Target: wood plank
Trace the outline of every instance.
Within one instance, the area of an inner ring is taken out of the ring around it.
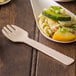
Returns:
[[[75,72],[76,74],[76,62],[73,64],[69,66],[66,66],[64,65],[52,58],[47,56],[40,52],[38,52],[37,61],[36,72],[36,76],[76,76]],[[46,38],[43,37],[41,33],[40,33],[39,37],[39,41],[44,44],[62,53],[75,59],[76,59],[76,42],[74,43],[68,44],[64,44],[56,43],[46,39]],[[76,13],[75,9],[76,10],[75,4],[76,6],[76,2],[74,3],[75,2],[71,3],[73,2],[69,3],[61,3],[62,5],[69,9],[73,12]]]
[[[31,63],[32,49],[31,47],[21,43],[22,44],[18,43],[15,43],[11,42],[3,36],[2,32],[0,31],[0,42],[1,40],[0,45],[0,57],[2,61],[0,62],[3,62],[3,67],[0,68],[0,76],[29,76],[30,74]],[[7,24],[16,24],[16,25],[21,27],[25,29],[27,31],[28,31],[30,38],[34,38],[34,28],[35,30],[34,25],[34,20],[32,10],[30,3],[30,1],[28,0],[12,0],[11,2],[3,6],[1,6],[0,13],[0,29],[1,31],[2,27],[6,25]]]

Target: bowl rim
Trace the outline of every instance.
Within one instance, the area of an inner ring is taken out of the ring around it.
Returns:
[[[75,40],[67,41],[61,41],[55,40],[43,33],[43,32],[38,25],[37,23],[37,26],[42,35],[49,40],[54,41],[52,42],[63,43],[71,43],[76,42],[76,38]]]
[[[7,0],[5,1],[0,3],[0,5],[3,5],[8,3],[12,0]]]
[[[44,1],[44,0],[34,0],[30,0],[33,11],[34,16],[36,23],[37,26],[42,35],[49,40],[54,41],[52,42],[63,43],[69,43],[76,42],[76,38],[75,40],[67,41],[61,41],[55,40],[45,34],[44,33],[39,26],[38,21],[38,16],[41,12],[45,6],[44,5],[43,6],[40,10],[39,8],[36,12],[36,6],[38,9],[38,5],[35,4],[38,3],[34,1],[36,1],[40,2],[41,1],[41,3]],[[67,13],[71,16],[75,16],[76,19],[76,15],[61,5],[55,1],[53,0],[45,0],[45,3],[47,1],[48,1],[47,4],[49,5],[45,5],[48,6],[45,8],[49,8],[48,7],[52,5],[50,4],[57,6],[59,6],[66,10]],[[52,3],[49,3],[50,2]],[[40,4],[40,3],[39,2],[39,4]],[[42,5],[41,5],[41,6],[42,6]]]

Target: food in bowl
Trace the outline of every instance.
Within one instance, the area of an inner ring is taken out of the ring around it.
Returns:
[[[59,6],[51,6],[47,9],[42,10],[42,11],[38,17],[38,24],[43,33],[50,37],[51,38],[58,41],[66,41],[64,42],[75,40],[76,38],[76,17],[75,17],[68,15],[68,14],[65,9],[64,9]]]

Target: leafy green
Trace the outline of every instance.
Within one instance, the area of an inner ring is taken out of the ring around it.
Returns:
[[[71,17],[69,16],[65,16],[61,14],[58,14],[54,12],[49,10],[50,9],[47,9],[42,11],[42,15],[47,16],[45,17],[51,18],[55,20],[64,21],[70,21],[71,19]]]
[[[63,28],[59,28],[59,31],[63,33],[66,33],[68,30],[66,28],[62,27]]]
[[[50,10],[58,14],[60,13],[60,9],[63,9],[61,7],[57,6],[52,6],[51,5]]]
[[[70,28],[72,28],[72,29],[76,30],[76,25],[71,25]]]

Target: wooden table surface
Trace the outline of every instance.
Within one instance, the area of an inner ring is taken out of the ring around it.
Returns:
[[[29,37],[46,45],[52,48],[57,50],[62,53],[75,59],[76,59],[76,41],[75,43],[67,44],[61,44],[53,42],[48,40],[44,37],[42,35],[39,31],[37,27],[35,22],[34,17],[31,6],[30,1],[31,0],[11,0],[11,2],[5,5],[1,6],[0,7],[0,76],[76,76],[75,74],[76,72],[76,62],[69,66],[64,65],[52,58],[47,56],[44,54],[29,46],[25,44],[21,43],[14,43],[10,41],[4,37],[1,31],[2,27],[8,24],[14,24],[23,28],[27,31],[28,31],[29,35]],[[69,3],[59,3],[62,5],[73,12],[74,13],[76,14],[76,2],[71,2]]]

